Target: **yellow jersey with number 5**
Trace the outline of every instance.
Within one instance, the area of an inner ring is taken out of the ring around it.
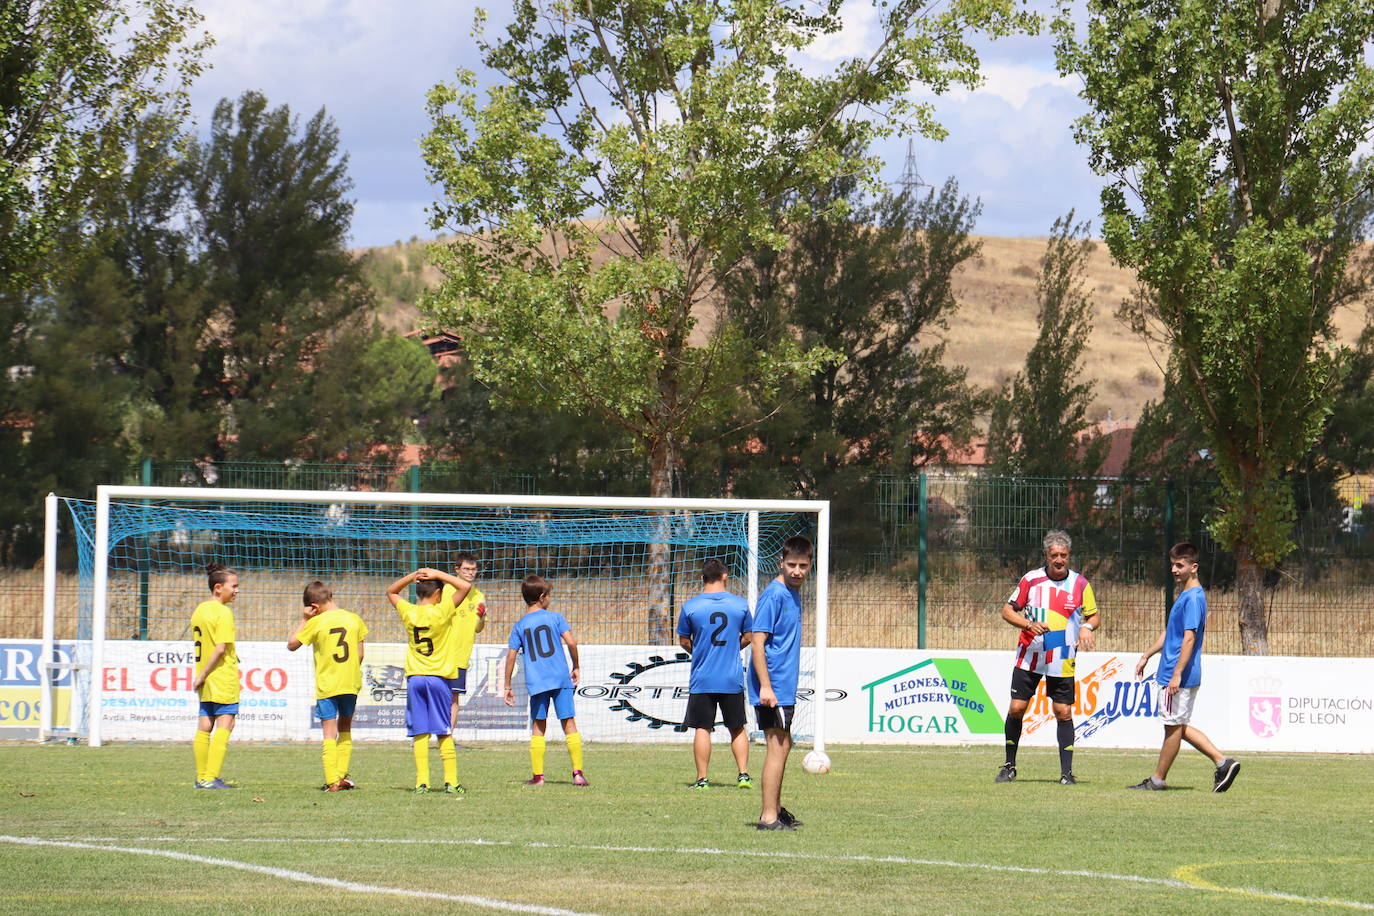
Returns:
[[[240,697],[239,665],[236,650],[236,634],[233,614],[228,606],[216,600],[207,600],[198,605],[192,615],[191,623],[196,663],[195,669],[197,677],[209,662],[217,644],[228,644],[225,653],[217,666],[209,674],[199,692],[201,702],[226,703],[237,703]]]
[[[316,699],[359,693],[362,686],[361,664],[363,643],[368,633],[366,625],[356,613],[334,607],[307,620],[297,636],[301,643],[312,645],[315,671]]]
[[[452,663],[453,605],[435,604],[414,604],[402,599],[395,606],[407,633],[406,675],[430,675],[448,678],[456,675]]]

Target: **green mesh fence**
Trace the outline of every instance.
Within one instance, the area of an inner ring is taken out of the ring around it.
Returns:
[[[817,494],[833,499],[831,645],[848,646],[1011,649],[1014,634],[1000,619],[1000,607],[1022,573],[1042,563],[1040,541],[1048,527],[1066,528],[1074,539],[1073,565],[1092,580],[1104,616],[1103,649],[1139,652],[1156,636],[1172,594],[1165,557],[1169,543],[1188,539],[1202,548],[1201,576],[1211,599],[1210,652],[1239,652],[1233,560],[1208,535],[1204,521],[1213,504],[1215,485],[1208,480],[1018,479],[956,474],[874,475],[842,494]],[[1298,547],[1265,582],[1271,649],[1274,654],[1374,656],[1374,516],[1365,511],[1369,480],[1351,477],[1331,487],[1300,486],[1296,494],[1300,511],[1294,534]],[[144,462],[130,470],[126,483],[308,489],[350,489],[543,495],[558,485],[533,469],[468,474],[460,463],[408,466],[245,462],[207,464]],[[6,571],[13,610],[0,610],[0,628],[9,636],[36,636],[39,572]],[[711,496],[706,483],[693,481],[684,496]]]

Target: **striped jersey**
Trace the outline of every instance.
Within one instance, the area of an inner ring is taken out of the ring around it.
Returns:
[[[1046,623],[1050,630],[1034,637],[1029,630],[1022,630],[1016,651],[1015,667],[1050,676],[1074,677],[1079,628],[1087,619],[1098,612],[1093,591],[1086,578],[1071,569],[1063,579],[1057,581],[1050,578],[1044,567],[1025,573],[1006,601],[1030,621]]]

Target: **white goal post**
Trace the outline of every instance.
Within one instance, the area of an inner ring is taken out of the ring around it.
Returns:
[[[774,550],[788,534],[805,532],[814,540],[814,566],[803,614],[812,618],[813,668],[809,708],[815,748],[825,748],[826,647],[828,643],[830,502],[795,500],[534,496],[188,487],[100,486],[94,503],[49,496],[44,580],[41,738],[53,735],[54,685],[70,672],[72,733],[100,747],[111,733],[105,714],[112,692],[122,688],[106,663],[111,644],[126,651],[131,640],[190,641],[184,632],[195,587],[205,590],[201,567],[208,559],[251,570],[263,581],[280,569],[283,579],[368,577],[357,593],[380,597],[372,583],[400,576],[416,565],[446,566],[450,551],[475,545],[505,569],[500,588],[518,596],[518,576],[545,566],[554,570],[555,606],[596,585],[595,611],[568,614],[580,642],[637,643],[677,651],[672,630],[650,630],[654,639],[620,637],[611,629],[591,627],[590,641],[579,632],[595,612],[643,629],[644,608],[664,619],[662,592],[667,591],[669,610],[679,604],[703,558],[731,551],[732,589],[741,585],[752,610],[760,584],[776,574]],[[83,553],[79,621],[70,661],[59,662],[54,654],[58,518],[64,502]],[[260,639],[285,642],[290,622],[299,616],[299,592],[282,587],[261,615]],[[627,713],[656,729],[666,724],[640,708]],[[175,674],[157,690],[190,689]],[[561,571],[571,587],[559,593]],[[667,663],[657,654],[648,666]]]

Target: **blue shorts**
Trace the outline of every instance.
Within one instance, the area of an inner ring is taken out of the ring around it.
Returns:
[[[351,718],[354,714],[358,694],[344,694],[316,700],[316,717],[322,721],[330,720],[342,717]]]
[[[543,720],[548,718],[548,707],[551,700],[554,704],[556,717],[560,719],[574,718],[574,699],[575,691],[573,687],[567,687],[534,694],[530,696],[529,702],[531,718],[537,720]]]
[[[456,677],[446,679],[453,693],[466,694],[466,678],[468,669],[464,668],[459,668]]]
[[[406,726],[408,735],[412,737],[425,734],[448,735],[451,730],[451,716],[452,694],[447,678],[431,675],[410,675],[407,680]]]
[[[239,703],[218,703],[203,701],[200,704],[200,715],[212,718],[222,715],[237,715],[239,711]]]

